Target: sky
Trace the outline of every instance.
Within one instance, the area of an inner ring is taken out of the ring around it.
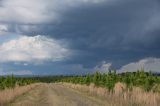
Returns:
[[[118,71],[116,72],[135,71],[142,68],[146,71],[160,72],[160,0],[0,0],[0,75],[12,74],[19,75],[60,75],[81,74],[92,73],[98,70],[103,73],[107,72],[110,68]]]

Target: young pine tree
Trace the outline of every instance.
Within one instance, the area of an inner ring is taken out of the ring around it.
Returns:
[[[88,73],[85,78],[85,84],[89,85],[91,81],[90,74]]]
[[[99,76],[100,78],[99,72],[96,71],[93,76],[93,83],[96,85],[100,84],[99,83]]]
[[[6,89],[5,88],[5,78],[2,76],[0,79],[0,90]]]
[[[117,83],[117,76],[115,71],[109,70],[109,71],[106,77],[106,87],[107,87],[109,91],[113,93],[114,89],[113,91],[116,81]]]

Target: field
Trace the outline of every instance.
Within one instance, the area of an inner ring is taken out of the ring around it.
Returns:
[[[98,72],[98,71],[90,75],[90,74],[78,76],[53,76],[37,77],[39,76],[33,77],[26,77],[26,78],[10,76],[0,77],[0,105],[3,106],[158,106],[160,103],[160,78],[151,72],[147,73],[143,70],[139,70],[133,73],[127,72],[121,74],[117,74],[116,71],[111,70],[107,73],[103,74]]]

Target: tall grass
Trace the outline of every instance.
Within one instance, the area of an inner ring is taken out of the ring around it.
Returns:
[[[72,88],[76,89],[93,94],[100,96],[105,97],[105,101],[110,104],[108,105],[119,106],[156,106],[160,105],[160,77],[154,75],[150,72],[146,73],[143,69],[141,70],[136,71],[138,72],[126,72],[121,74],[117,74],[116,71],[113,71],[111,70],[107,73],[102,74],[98,72],[96,72],[92,75],[88,74],[83,76],[73,76],[64,78],[58,81],[60,82],[64,82],[62,85]]]
[[[151,91],[149,92],[145,92],[142,88],[138,87],[133,87],[133,89],[132,90],[128,90],[125,84],[118,82],[117,84],[116,82],[113,92],[111,92],[107,89],[102,87],[98,87],[94,85],[96,84],[84,85],[79,84],[65,83],[61,83],[63,86],[78,90],[89,93],[90,94],[99,96],[104,98],[103,99],[108,103],[105,105],[114,106],[159,106],[160,102],[160,94]]]
[[[4,106],[4,104],[8,103],[15,99],[17,96],[21,95],[26,92],[35,87],[37,84],[30,84],[32,85],[22,86],[17,86],[13,88],[8,88],[4,90],[1,90],[0,93],[0,106]]]

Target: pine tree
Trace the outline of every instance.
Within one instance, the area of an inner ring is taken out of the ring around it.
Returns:
[[[94,74],[93,79],[93,83],[96,85],[100,84],[98,83],[99,79],[99,74],[97,70]]]
[[[86,76],[85,81],[86,84],[89,85],[91,81],[90,79],[90,75],[89,72]]]
[[[5,82],[4,84],[5,78],[2,76],[0,79],[0,89],[5,89]]]
[[[113,92],[114,87],[116,82],[117,82],[117,76],[115,71],[109,70],[109,71],[106,78],[106,87],[107,87],[109,91]]]

